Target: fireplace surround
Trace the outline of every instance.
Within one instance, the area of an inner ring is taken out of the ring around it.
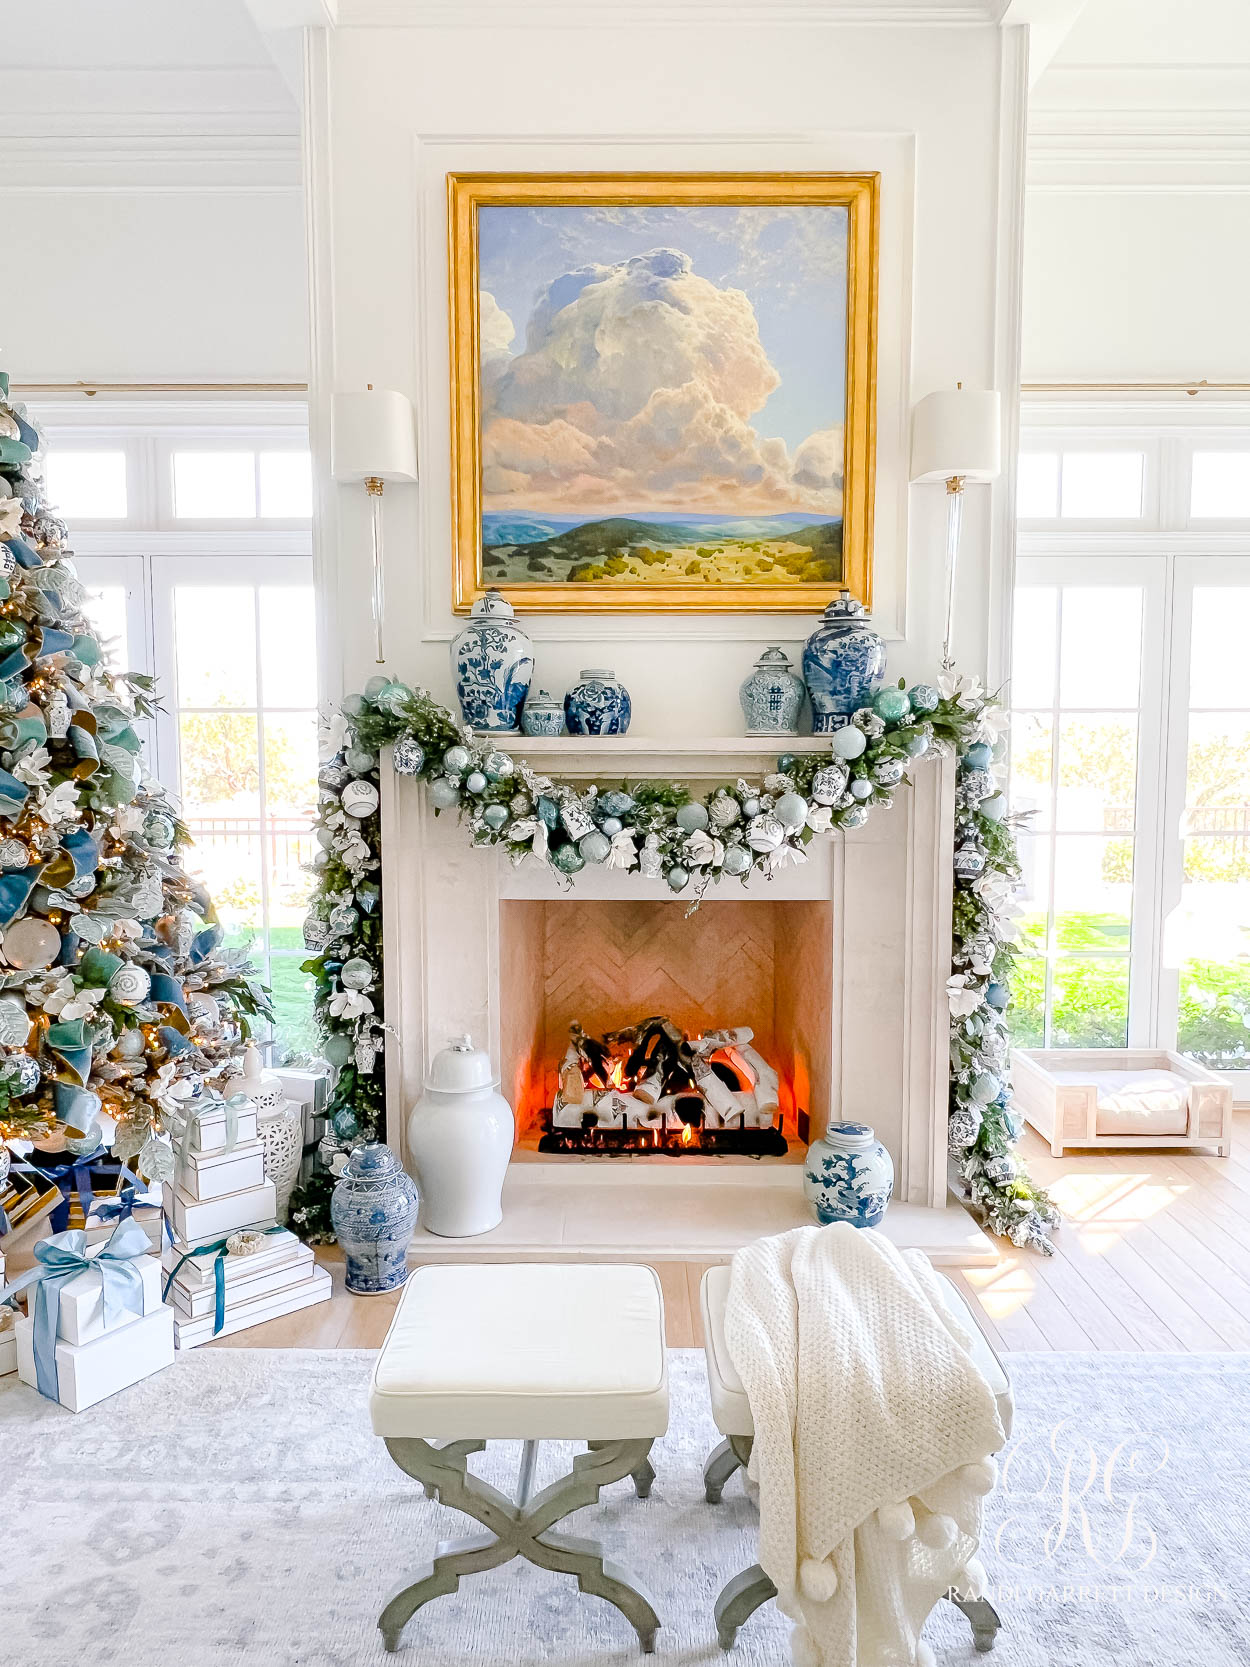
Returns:
[[[664,883],[589,865],[567,886],[544,864],[513,866],[501,852],[473,847],[451,817],[436,815],[423,788],[382,765],[387,1050],[388,1129],[403,1158],[406,1113],[419,1095],[427,1061],[453,1035],[468,1031],[500,1064],[503,1091],[516,1110],[518,1134],[502,1227],[476,1241],[433,1241],[418,1232],[417,1257],[580,1254],[725,1255],[757,1233],[808,1219],[801,1195],[803,1146],[830,1122],[851,1117],[873,1124],[896,1164],[896,1198],[887,1217],[900,1241],[974,1260],[989,1245],[961,1209],[947,1204],[948,1012],[954,769],[952,761],[933,759],[915,770],[913,784],[861,829],[810,845],[808,862],[778,875],[712,886],[693,915],[689,892],[675,899]],[[757,1052],[778,1071],[779,1125],[789,1148],[772,1156],[717,1155],[697,1147],[675,1158],[632,1150],[614,1158],[539,1151],[573,1022],[598,1035],[661,1013],[692,1035],[727,1026],[751,1028]],[[626,738],[515,738],[508,750],[540,771],[610,784],[659,776],[684,780],[696,791],[774,768],[776,754],[749,740],[653,742]],[[651,1207],[697,1216],[651,1249],[638,1223]],[[825,752],[828,742],[804,739],[790,748]]]

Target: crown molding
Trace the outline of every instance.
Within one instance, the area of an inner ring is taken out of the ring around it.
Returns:
[[[522,6],[518,0],[337,0],[338,28],[513,28],[529,30],[545,27],[665,27],[719,23],[769,26],[816,25],[887,27],[965,27],[996,25],[1010,0],[529,0]]]
[[[6,88],[5,193],[217,192],[261,194],[297,192],[300,187],[299,114],[275,71],[222,68],[196,70],[158,69],[105,71],[27,70]]]
[[[1063,66],[1050,69],[1035,88],[1029,116],[1028,187],[1031,192],[1080,193],[1244,193],[1250,191],[1250,65],[1126,66]]]

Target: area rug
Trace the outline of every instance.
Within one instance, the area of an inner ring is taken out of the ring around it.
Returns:
[[[429,1501],[395,1468],[367,1425],[366,1390],[372,1355],[353,1351],[199,1350],[147,1381],[76,1417],[9,1377],[0,1384],[0,1523],[8,1581],[0,1619],[0,1658],[48,1667],[228,1667],[242,1662],[278,1667],[506,1667],[602,1667],[643,1661],[628,1623],[602,1600],[578,1595],[574,1581],[513,1561],[432,1602],[410,1622],[398,1655],[386,1656],[374,1623],[385,1602],[431,1554],[437,1539],[469,1530],[466,1519]],[[1004,1626],[991,1661],[1001,1666],[1242,1667],[1250,1655],[1246,1546],[1250,1543],[1250,1356],[1045,1354],[1011,1356],[1017,1426],[990,1509],[985,1552]],[[597,1535],[647,1585],[662,1619],[656,1662],[786,1667],[789,1629],[770,1603],[747,1623],[730,1658],[718,1652],[711,1606],[724,1580],[754,1560],[755,1510],[736,1477],[718,1508],[703,1503],[699,1470],[717,1436],[708,1415],[702,1353],[673,1351],[671,1431],[654,1452],[658,1481],[645,1503],[623,1482],[568,1522],[572,1531]],[[942,1604],[926,1632],[945,1667],[976,1659],[963,1617]],[[481,1474],[510,1490],[520,1449],[497,1443],[478,1458]],[[542,1448],[540,1482],[566,1467],[571,1449]]]

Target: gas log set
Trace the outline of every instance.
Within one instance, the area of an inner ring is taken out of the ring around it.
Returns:
[[[615,1155],[628,1153],[782,1155],[787,1151],[778,1092],[778,1073],[752,1048],[753,1031],[745,1027],[717,1030],[690,1037],[668,1018],[654,1015],[626,1028],[592,1038],[576,1022],[570,1026],[570,1042],[560,1070],[559,1088],[539,1145],[540,1152]]]

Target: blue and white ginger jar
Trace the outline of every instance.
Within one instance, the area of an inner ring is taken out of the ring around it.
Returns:
[[[512,605],[496,590],[489,590],[473,604],[469,621],[451,644],[452,672],[464,722],[475,731],[490,733],[517,733],[519,715],[530,685],[534,669],[533,647],[525,631],[516,623]]]
[[[543,688],[527,695],[521,714],[521,727],[525,735],[533,737],[560,736],[565,733],[565,716],[563,702]]]
[[[403,1286],[408,1274],[407,1249],[417,1223],[419,1191],[388,1146],[371,1141],[355,1149],[335,1186],[331,1201],[331,1219],[337,1239],[345,1254],[347,1290],[362,1294],[383,1293]]]
[[[867,1124],[848,1122],[831,1124],[823,1137],[809,1146],[804,1166],[803,1191],[819,1223],[847,1222],[856,1227],[877,1227],[881,1221],[892,1194],[895,1172],[890,1154]]]
[[[629,728],[632,706],[629,694],[610,669],[590,668],[579,672],[579,680],[565,695],[565,715],[569,733],[576,735],[624,735]]]
[[[740,687],[740,701],[746,724],[746,735],[796,735],[805,689],[803,682],[793,671],[790,660],[782,648],[774,646],[765,649]]]
[[[885,678],[886,648],[882,639],[868,624],[868,610],[845,589],[826,607],[820,624],[807,641],[803,654],[803,674],[811,701],[814,734],[829,734],[847,725],[853,713],[869,703]]]

